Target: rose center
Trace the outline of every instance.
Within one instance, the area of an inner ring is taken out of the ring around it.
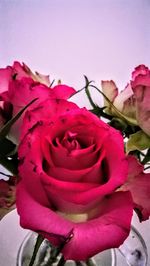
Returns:
[[[73,150],[80,149],[81,147],[76,137],[77,137],[77,133],[72,133],[74,132],[67,131],[64,136],[61,142],[62,145],[70,152]]]

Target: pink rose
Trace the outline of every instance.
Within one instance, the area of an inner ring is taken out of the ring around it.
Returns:
[[[24,137],[19,147],[19,156],[20,160],[19,171],[20,180],[17,186],[17,207],[20,218],[21,226],[40,233],[56,246],[61,245],[71,232],[73,237],[65,245],[62,251],[66,259],[84,260],[106,249],[120,246],[129,234],[131,220],[133,209],[133,204],[130,192],[117,191],[118,187],[124,184],[127,178],[128,168],[128,164],[124,154],[124,150],[123,139],[120,133],[106,124],[94,115],[85,109],[81,109],[73,103],[60,99],[53,98],[40,103],[36,108],[26,112],[24,119],[22,133]]]
[[[57,98],[66,99],[70,97],[75,91],[74,89],[68,86],[64,85],[58,85],[51,88],[45,85],[46,83],[49,84],[48,80],[48,76],[44,76],[39,74],[34,75],[28,67],[24,63],[22,67],[19,62],[15,62],[13,67],[8,67],[5,69],[0,69],[0,91],[3,93],[0,93],[0,101],[2,101],[3,105],[1,109],[3,113],[3,117],[2,117],[5,122],[11,118],[11,117],[16,115],[21,109],[34,99],[37,98],[39,99],[27,109],[35,108],[38,104],[40,102],[48,98]],[[19,119],[14,125],[11,129],[10,134],[13,141],[17,143],[19,138],[20,132],[20,128],[22,123],[22,119]]]
[[[132,89],[134,93],[134,96],[136,100],[136,117],[138,124],[145,133],[149,136],[150,136],[150,70],[147,68],[143,66],[139,72],[138,75],[136,75],[134,79],[131,83]],[[139,69],[137,68],[135,72],[137,71],[137,73]],[[142,71],[143,69],[143,73]]]
[[[144,65],[139,65],[139,66],[135,68],[134,72],[132,74],[132,81],[128,84],[127,85],[124,90],[119,93],[117,88],[114,82],[112,81],[102,81],[102,88],[104,93],[117,109],[121,114],[117,113],[110,105],[105,99],[105,106],[107,106],[106,112],[121,117],[120,115],[125,118],[128,122],[134,125],[139,125],[143,130],[146,134],[150,135],[150,106],[149,102],[150,94],[150,70]]]

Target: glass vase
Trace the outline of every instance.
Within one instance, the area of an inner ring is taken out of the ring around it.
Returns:
[[[134,266],[148,266],[148,255],[146,246],[144,240],[137,230],[133,226],[128,237],[123,244],[117,249],[112,249],[104,251],[91,258],[87,262],[79,261],[73,261],[69,260],[65,262],[65,266],[87,266],[85,265],[92,266],[128,266],[126,265]],[[37,233],[29,233],[25,238],[22,243],[19,250],[17,258],[17,266],[29,266],[30,261],[32,256],[37,237]],[[54,266],[58,265],[61,255],[56,259],[58,260],[52,263],[50,253],[51,255],[51,247],[50,243],[46,240],[44,240],[40,247],[35,260],[34,266],[48,266],[52,265]]]

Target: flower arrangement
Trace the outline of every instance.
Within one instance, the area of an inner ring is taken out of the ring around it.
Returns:
[[[149,218],[150,212],[150,175],[147,171],[150,165],[150,71],[144,64],[137,67],[132,74],[132,79],[123,91],[119,92],[114,81],[102,81],[100,89],[85,77],[85,84],[84,89],[91,105],[91,110],[80,108],[73,100],[73,96],[80,92],[66,85],[50,83],[49,76],[42,75],[36,72],[34,73],[25,65],[15,61],[13,65],[0,70],[0,164],[9,170],[10,174],[1,173],[4,178],[0,180],[0,218],[16,207],[20,218],[20,223],[23,228],[31,229],[39,234],[37,241],[40,245],[45,237],[53,245],[55,252],[55,258],[61,252],[61,266],[67,260],[86,261],[91,257],[104,250],[120,246],[129,235],[133,210],[135,210],[141,222]],[[101,108],[92,99],[92,90],[97,90],[104,100],[104,104]],[[33,264],[37,250],[35,251],[30,266]]]

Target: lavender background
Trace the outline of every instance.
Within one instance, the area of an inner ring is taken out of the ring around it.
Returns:
[[[60,79],[65,83],[79,89],[84,86],[84,82],[83,75],[86,74],[89,79],[94,79],[99,86],[101,79],[113,79],[117,84],[120,89],[123,89],[130,78],[132,69],[139,64],[143,63],[150,67],[150,0],[47,0],[0,0],[0,67],[4,67],[12,64],[14,60],[23,61],[33,69],[45,74],[50,74],[51,80],[56,79]],[[16,212],[12,212],[1,221],[0,230],[0,266],[14,266],[16,254],[22,238],[25,232],[20,229],[18,223],[18,218]],[[148,246],[150,236],[148,232],[150,228],[149,221],[138,226],[142,233]],[[76,100],[79,105],[83,105],[87,104],[86,100],[82,97],[78,96]],[[101,99],[96,100],[101,102]]]
[[[51,0],[0,0],[0,66],[3,67],[8,64],[12,64],[13,60],[17,59],[25,62],[33,69],[50,74],[52,78],[60,78],[65,82],[74,86],[78,89],[83,85],[83,74],[85,74],[90,78],[98,82],[102,79],[114,79],[120,87],[124,87],[126,83],[130,78],[130,74],[136,65],[143,63],[150,66],[150,0]]]

